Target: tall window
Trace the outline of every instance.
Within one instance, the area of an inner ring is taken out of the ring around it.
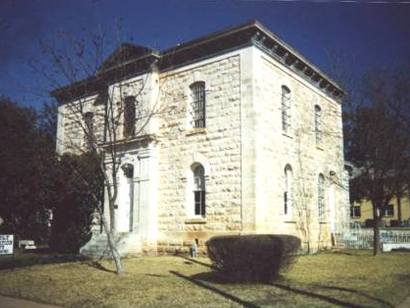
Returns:
[[[316,105],[315,104],[314,111],[315,129],[315,134],[316,144],[318,145],[321,143],[322,139],[322,121],[321,116],[322,118],[321,110],[320,106]]]
[[[197,216],[205,216],[205,184],[204,169],[202,165],[198,164],[194,165],[193,169],[194,183],[194,214]]]
[[[201,82],[196,82],[194,83],[190,86],[192,98],[192,111],[193,123],[192,123],[194,128],[204,128],[205,126],[206,106],[205,83],[206,82],[199,81]]]
[[[135,134],[136,108],[136,101],[134,96],[126,96],[124,102],[124,137],[133,137]]]
[[[94,115],[92,112],[88,112],[84,114],[85,130],[85,142],[90,149],[92,149],[94,140],[95,140],[94,131]]]
[[[325,217],[325,195],[324,178],[323,174],[320,174],[318,178],[318,213],[319,221],[323,221]]]
[[[286,165],[284,172],[285,174],[285,181],[284,200],[284,207],[283,212],[284,210],[284,215],[291,215],[292,209],[292,198],[293,200],[292,191],[292,170],[290,165]]]
[[[281,101],[282,124],[282,128],[284,132],[288,133],[291,125],[291,94],[290,90],[286,86],[282,86]]]

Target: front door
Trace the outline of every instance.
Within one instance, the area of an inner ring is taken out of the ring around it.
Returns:
[[[133,178],[128,176],[121,170],[119,171],[118,192],[118,207],[116,211],[116,227],[118,232],[130,232],[132,229],[132,221],[131,217],[133,194]]]

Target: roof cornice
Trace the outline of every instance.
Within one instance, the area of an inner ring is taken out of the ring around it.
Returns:
[[[258,21],[254,20],[242,25],[216,32],[176,46],[158,53],[154,51],[147,54],[112,67],[87,79],[53,91],[51,95],[55,97],[61,102],[83,95],[111,82],[118,81],[129,76],[141,74],[149,70],[153,63],[157,63],[160,71],[168,70],[211,57],[217,54],[225,53],[234,49],[252,45],[258,48],[317,88],[340,103],[346,92],[334,81],[295,50],[275,35]]]
[[[252,39],[254,44],[262,49],[274,58],[322,91],[339,101],[341,101],[346,94],[342,87],[324,73],[295,50],[279,38],[268,29],[257,21],[255,21],[254,26],[259,30]]]
[[[186,53],[190,50],[203,48],[207,45],[218,45],[225,44],[226,39],[233,36],[237,36],[243,38],[237,44],[245,47],[247,42],[261,49],[277,61],[287,67],[301,77],[326,94],[340,102],[345,95],[344,89],[314,65],[293,48],[287,44],[259,22],[256,19],[236,27],[213,33],[203,37],[184,43],[161,52],[161,58],[171,57],[176,60],[178,53]],[[174,63],[168,65],[175,66],[180,63]],[[231,50],[232,45],[230,48],[225,48]],[[191,58],[188,62],[192,62]]]

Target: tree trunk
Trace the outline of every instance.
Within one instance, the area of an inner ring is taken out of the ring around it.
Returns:
[[[377,210],[378,208],[376,204],[373,204],[373,217],[374,225],[373,229],[374,233],[373,240],[373,255],[376,256],[380,253],[381,249],[380,240],[380,218]]]
[[[111,254],[114,260],[116,268],[116,273],[119,275],[123,273],[123,269],[121,261],[120,255],[116,247],[116,245],[114,241],[115,233],[115,229],[114,231],[111,224],[111,231],[103,212],[101,206],[100,207],[99,211],[100,213],[101,220],[103,227],[103,228],[107,237],[108,246],[109,246]]]
[[[402,216],[401,201],[401,196],[399,195],[397,195],[397,199],[398,215],[398,220],[400,224],[402,220]]]
[[[115,233],[116,229],[115,211],[116,207],[116,206],[113,201],[110,200],[109,203],[110,222],[110,227],[111,228],[107,229],[107,233],[112,232],[110,233]]]

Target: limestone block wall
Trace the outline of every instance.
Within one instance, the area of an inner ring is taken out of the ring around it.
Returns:
[[[241,140],[240,121],[240,52],[235,52],[203,61],[168,72],[160,73],[160,94],[161,104],[168,106],[169,110],[161,117],[159,135],[159,180],[158,203],[158,241],[159,251],[175,250],[176,247],[187,249],[194,239],[198,239],[201,244],[212,235],[224,233],[239,233],[241,229],[241,175],[240,144]],[[192,128],[189,121],[189,105],[192,98],[189,86],[196,81],[205,81],[206,97],[206,128]],[[205,169],[206,195],[206,217],[193,217],[192,164],[201,163]]]
[[[337,220],[339,213],[345,211],[345,199],[349,189],[342,184],[345,176],[344,167],[341,105],[308,83],[279,63],[271,59],[258,49],[254,54],[254,83],[255,129],[254,134],[256,145],[256,190],[255,194],[256,216],[256,231],[260,233],[266,232],[295,234],[303,238],[309,234],[309,241],[316,244],[320,242],[329,243],[331,216],[333,220]],[[291,90],[291,126],[288,132],[284,133],[282,127],[281,98],[281,90],[282,84]],[[291,165],[293,176],[293,211],[292,215],[284,215],[285,165]],[[318,192],[317,187],[319,174],[323,174],[325,178],[325,204],[326,218],[319,224],[317,200]],[[314,105],[319,105],[322,111],[322,140],[320,144],[315,143]],[[332,192],[330,197],[330,188]]]
[[[124,133],[124,111],[125,107],[124,103],[126,96],[133,96],[135,99],[136,112],[135,117],[135,133],[136,137],[148,134],[152,134],[157,132],[158,120],[161,110],[161,105],[159,99],[158,73],[154,70],[147,73],[136,76],[110,85],[108,89],[108,100],[113,102],[115,110],[114,117],[118,118],[118,125],[117,140],[121,140],[125,138]]]
[[[94,115],[94,130],[95,136],[99,141],[103,141],[104,125],[104,117],[105,107],[101,104],[95,104],[98,95],[91,95],[91,96],[72,101],[58,107],[57,141],[56,143],[57,153],[61,154],[67,152],[75,153],[79,154],[86,149],[87,143],[83,127],[85,127],[84,118],[80,115],[91,111]]]
[[[105,101],[109,107],[112,104],[114,112],[113,116],[109,115],[110,120],[113,117],[116,121],[116,141],[120,141],[124,139],[123,131],[124,125],[124,98],[128,96],[134,96],[136,100],[135,136],[139,136],[156,133],[158,129],[158,118],[161,112],[161,106],[159,103],[159,97],[158,74],[154,69],[153,71],[112,84],[108,87],[107,94],[103,101],[97,102],[102,99],[98,94],[92,95],[69,102],[59,106],[57,137],[57,152],[62,153],[68,151],[75,153],[79,153],[85,149],[86,144],[84,131],[82,127],[84,123],[81,113],[84,114],[91,111],[94,115],[94,131],[98,141],[103,141],[104,127]],[[110,141],[110,134],[106,134],[106,141]]]

